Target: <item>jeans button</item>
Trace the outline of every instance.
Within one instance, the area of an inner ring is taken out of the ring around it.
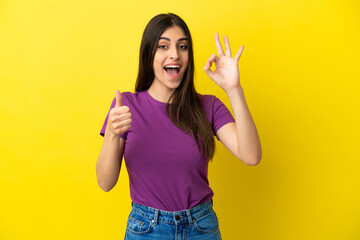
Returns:
[[[176,215],[175,218],[175,220],[179,221],[180,220],[180,216],[178,215]]]

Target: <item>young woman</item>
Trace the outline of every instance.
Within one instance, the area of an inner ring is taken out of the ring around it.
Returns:
[[[248,165],[257,165],[260,161],[262,153],[259,137],[245,100],[244,93],[239,80],[238,62],[244,46],[232,57],[228,39],[224,37],[225,53],[220,43],[218,34],[215,34],[215,43],[219,55],[212,54],[203,68],[210,78],[225,91],[230,100],[234,117],[216,96],[198,94],[194,87],[194,65],[191,35],[186,24],[179,16],[170,13],[158,15],[151,19],[144,31],[141,44],[138,76],[135,93],[115,91],[115,96],[101,131],[104,141],[96,166],[98,184],[105,191],[110,191],[118,180],[123,154],[129,175],[130,191],[133,207],[128,219],[125,239],[221,239],[217,217],[212,208],[213,192],[209,186],[207,175],[208,161],[213,158],[215,146],[214,135],[239,159]],[[215,63],[215,72],[209,68]]]

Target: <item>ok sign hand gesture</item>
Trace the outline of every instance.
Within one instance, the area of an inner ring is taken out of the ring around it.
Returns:
[[[214,54],[210,56],[205,65],[203,69],[208,76],[227,93],[231,90],[240,86],[240,80],[239,73],[238,62],[245,46],[241,46],[234,58],[231,55],[231,51],[228,38],[227,36],[224,37],[225,51],[225,55],[222,46],[219,39],[219,34],[215,32],[215,44],[217,49],[218,55]],[[215,71],[210,70],[212,63],[215,63],[215,67],[216,67]]]

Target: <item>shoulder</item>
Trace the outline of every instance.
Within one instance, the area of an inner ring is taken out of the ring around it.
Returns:
[[[198,93],[199,98],[200,100],[203,104],[207,104],[212,103],[217,100],[217,97],[213,95],[204,94],[200,94]]]
[[[226,106],[220,99],[213,95],[205,95],[199,94],[199,97],[204,109],[205,113],[209,116],[215,117],[222,116],[226,116],[226,115],[230,116],[231,114],[229,110]]]
[[[142,92],[134,92],[136,93],[128,92],[121,92],[121,93],[123,100],[123,105],[133,105],[139,102],[141,102],[141,99],[144,98],[144,91],[140,91]],[[112,107],[114,107],[116,102],[116,98],[114,98],[112,102]]]
[[[222,104],[220,100],[215,96],[214,95],[202,94],[198,94],[198,95],[204,111],[209,120],[211,120],[210,123],[212,120],[213,116],[219,104],[219,102]]]
[[[234,119],[228,108],[226,106],[220,99],[213,95],[203,95],[199,94],[200,99],[203,105],[204,110],[212,126],[215,133],[223,126],[228,123],[233,122],[234,122]]]
[[[217,96],[211,95],[207,95],[209,94],[204,95],[202,94],[198,94],[200,100],[205,110],[206,109],[212,109],[217,106],[222,104],[221,100],[216,97]]]
[[[125,99],[129,101],[134,101],[142,97],[142,96],[144,92],[145,91],[140,91],[142,92],[134,92],[136,93],[128,92],[123,92],[121,93],[123,97],[123,99]]]

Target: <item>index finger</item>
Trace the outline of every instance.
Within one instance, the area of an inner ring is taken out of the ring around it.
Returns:
[[[220,44],[219,35],[216,31],[215,36],[215,43],[217,50],[219,56],[223,56],[224,54],[221,43]]]

